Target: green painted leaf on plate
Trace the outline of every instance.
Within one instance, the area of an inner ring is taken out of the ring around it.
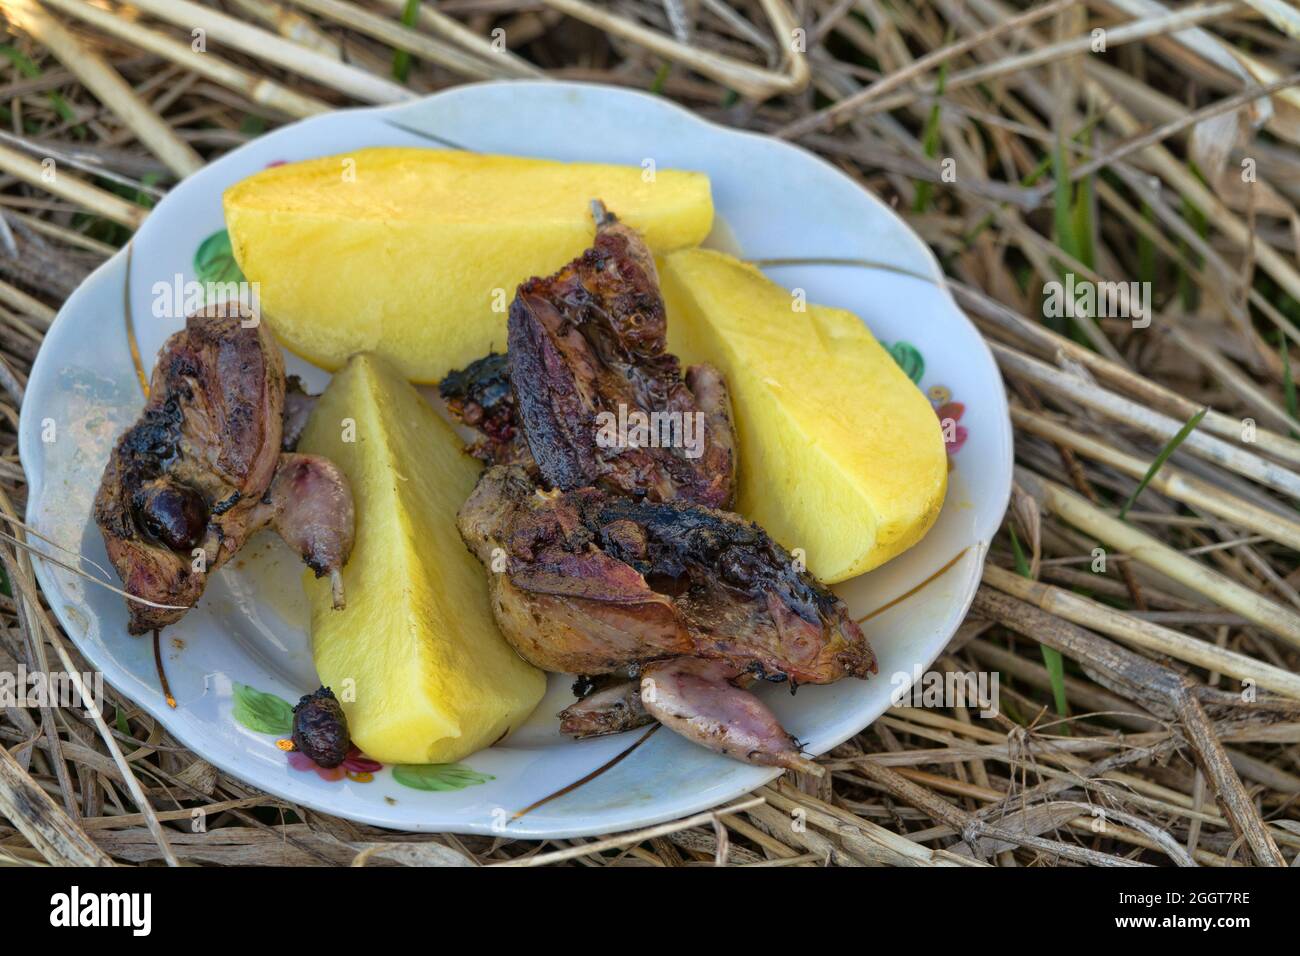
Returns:
[[[495,780],[493,776],[480,773],[460,764],[431,764],[427,765],[397,765],[393,767],[393,777],[400,784],[415,789],[429,791],[453,791]]]
[[[925,362],[920,352],[911,344],[900,340],[889,348],[889,352],[896,362],[914,383],[919,383],[924,374]]]
[[[194,266],[198,281],[205,283],[243,282],[245,278],[234,257],[228,231],[223,229],[211,235],[201,243],[195,253]]]
[[[262,692],[243,684],[235,684],[233,716],[242,725],[255,732],[285,736],[292,734],[293,718],[292,705],[275,695]]]

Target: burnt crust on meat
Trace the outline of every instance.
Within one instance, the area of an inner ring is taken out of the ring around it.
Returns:
[[[722,377],[711,370],[702,375],[698,391],[683,377],[678,357],[666,351],[666,314],[654,261],[641,236],[595,202],[596,236],[592,247],[552,276],[531,279],[520,286],[508,312],[509,377],[524,437],[545,485],[567,491],[595,484],[620,494],[641,495],[658,501],[682,500],[714,507],[728,507],[735,492],[735,459],[729,399]],[[653,416],[678,434],[665,444],[654,429],[646,441],[601,441],[602,428],[613,419],[625,423],[633,415]],[[700,441],[683,441],[688,429],[702,421]]]
[[[829,683],[846,676],[865,678],[878,669],[870,645],[842,602],[758,526],[727,510],[735,496],[736,446],[728,389],[721,373],[705,363],[682,371],[677,357],[666,351],[666,315],[653,258],[642,239],[596,202],[594,246],[551,276],[522,283],[509,312],[507,357],[491,355],[444,379],[439,390],[453,417],[478,434],[469,452],[490,465],[457,516],[462,539],[488,571],[490,603],[501,632],[523,658],[546,671],[582,674],[573,689],[580,699],[559,714],[561,732],[577,738],[617,733],[657,721],[702,746],[752,763],[822,774],[769,709],[746,688],[754,682]],[[703,442],[687,438],[686,422],[703,429]],[[665,442],[654,419],[678,431]],[[617,420],[615,442],[604,429]]]
[[[519,464],[535,472],[535,465],[521,431],[510,379],[508,358],[505,354],[490,353],[462,369],[450,372],[439,382],[439,394],[453,418],[476,435],[465,451],[486,464]]]
[[[202,593],[206,576],[236,552],[245,539],[249,515],[271,480],[279,454],[284,377],[281,355],[262,326],[244,328],[246,316],[237,303],[221,303],[188,317],[185,329],[170,337],[161,350],[151,378],[149,398],[139,420],[121,436],[106,466],[93,511],[110,558],[130,594],[162,604],[190,607]],[[173,623],[185,612],[151,607],[128,601],[130,633],[138,634]],[[167,503],[180,499],[190,504],[190,520],[184,539],[165,533],[171,517]]]
[[[614,496],[594,487],[567,492],[540,492],[521,468],[488,468],[457,518],[463,539],[489,570],[489,586],[499,626],[522,656],[547,670],[594,675],[625,669],[631,664],[687,655],[724,661],[740,672],[797,683],[827,683],[845,676],[867,677],[876,663],[864,636],[840,600],[818,582],[760,528],[734,514],[681,502],[657,502]]]
[[[149,397],[139,418],[119,439],[106,464],[94,505],[94,516],[104,538],[106,550],[129,595],[164,607],[128,600],[130,634],[141,634],[174,623],[199,599],[210,574],[232,557],[255,531],[270,524],[320,573],[331,573],[337,606],[342,601],[340,568],[349,555],[353,538],[353,506],[347,481],[333,465],[318,456],[281,454],[286,381],[281,353],[266,330],[236,301],[212,305],[187,318],[185,328],[171,336],[160,351],[151,379]]]

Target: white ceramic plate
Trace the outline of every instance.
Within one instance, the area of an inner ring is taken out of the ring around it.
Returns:
[[[1011,434],[1002,384],[985,344],[940,283],[940,268],[925,245],[886,206],[829,165],[793,145],[712,125],[658,97],[606,87],[532,82],[470,85],[399,107],[338,112],[284,127],[225,156],[178,185],[157,207],[134,238],[132,257],[121,252],[95,272],[63,306],[40,351],[22,410],[19,450],[31,485],[27,519],[39,532],[104,567],[109,566],[90,506],[115,436],[136,418],[143,400],[128,346],[124,310],[130,309],[146,368],[180,320],[154,318],[155,283],[194,279],[221,267],[222,191],[266,165],[378,145],[444,146],[554,158],[701,170],[711,177],[720,226],[711,241],[753,260],[818,260],[765,265],[775,282],[804,289],[809,300],[854,310],[912,374],[943,417],[959,419],[950,489],[938,523],[919,545],[880,569],[836,588],[856,617],[889,606],[863,625],[879,657],[880,674],[871,680],[763,691],[785,726],[818,755],[858,732],[887,708],[896,679],[929,666],[958,626],[977,587],[986,549],[1002,518],[1011,485]],[[777,773],[716,756],[667,731],[654,734],[629,753],[644,731],[576,743],[559,735],[554,714],[572,699],[567,678],[552,674],[549,694],[523,728],[463,762],[488,780],[457,789],[425,790],[409,787],[385,767],[369,780],[330,780],[290,766],[273,733],[258,733],[234,719],[235,687],[244,684],[291,702],[316,687],[297,562],[271,534],[262,534],[214,577],[198,607],[163,634],[167,671],[180,707],[168,709],[157,687],[149,639],[127,637],[125,604],[118,596],[42,561],[37,572],[52,607],[73,640],[106,680],[157,718],[175,738],[220,769],[287,800],[361,822],[418,830],[561,837],[611,832],[659,822],[721,804],[766,782]],[[319,390],[329,376],[290,356],[287,365]]]

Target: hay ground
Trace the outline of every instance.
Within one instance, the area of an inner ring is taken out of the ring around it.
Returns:
[[[77,655],[40,600],[16,523],[26,500],[16,435],[22,391],[49,320],[82,278],[120,247],[177,178],[270,128],[322,109],[384,101],[484,77],[544,75],[650,89],[722,124],[770,133],[811,148],[892,204],[936,250],[958,300],[992,344],[1007,384],[1016,429],[1017,491],[972,612],[935,667],[1000,674],[1003,708],[993,719],[966,708],[896,709],[825,758],[825,780],[785,777],[730,811],[607,839],[531,842],[384,832],[289,806],[212,769],[111,689],[105,725],[69,710],[0,710],[0,862],[17,866],[67,863],[323,865],[438,862],[453,854],[478,864],[629,866],[1091,865],[1294,865],[1300,858],[1300,513],[1300,424],[1294,380],[1300,331],[1300,153],[1300,13],[1280,0],[1178,4],[1146,0],[740,0],[457,0],[409,5],[402,0],[236,0],[199,4],[168,0],[4,0],[0,66],[0,509],[12,524],[0,532],[0,668],[60,666]],[[1150,325],[1091,312],[1059,319],[1043,314],[1043,287],[1069,273],[1081,281],[1150,282]],[[49,183],[40,174],[46,156],[71,169]],[[207,833],[190,832],[192,807],[207,809]],[[194,29],[203,29],[208,51],[193,54]]]

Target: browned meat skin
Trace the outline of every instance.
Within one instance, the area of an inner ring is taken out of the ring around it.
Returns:
[[[669,661],[647,664],[640,685],[642,703],[647,713],[672,730],[711,750],[752,763],[798,770],[822,776],[825,769],[800,754],[798,742],[782,728],[775,716],[756,696],[730,683],[737,675],[734,669],[720,662],[683,656]]]
[[[728,468],[725,500],[712,501],[702,500],[697,503],[713,507],[730,508],[735,493],[736,441],[729,390],[721,372],[710,364],[702,363],[687,367],[685,375],[685,386],[694,397],[697,408],[704,416],[704,434],[709,440],[708,453],[718,468],[724,464]]]
[[[247,538],[250,514],[270,483],[279,455],[284,378],[281,356],[263,327],[242,328],[236,304],[213,306],[188,318],[185,329],[169,338],[161,350],[152,376],[149,399],[138,422],[124,433],[107,463],[94,508],[110,559],[130,594],[158,603],[191,607],[203,591],[207,575],[231,557]],[[163,610],[128,601],[131,633],[138,634],[175,622],[185,611]],[[204,552],[196,571],[196,547]]]
[[[639,681],[630,680],[613,683],[595,691],[559,712],[561,733],[578,738],[600,736],[623,732],[653,723],[655,718],[646,711],[641,698],[641,685]]]
[[[269,524],[319,577],[330,575],[335,610],[345,607],[341,571],[353,547],[355,523],[354,505],[347,479],[332,462],[320,456],[297,453],[282,454],[272,484],[252,520],[259,527]]]
[[[525,658],[546,670],[587,674],[607,673],[633,664],[688,654],[717,660],[766,680],[825,684],[846,676],[864,677],[875,671],[875,659],[862,633],[839,600],[806,572],[797,570],[792,557],[754,525],[733,514],[679,502],[659,503],[612,496],[592,487],[568,493],[539,493],[521,468],[492,467],[486,471],[457,518],[463,539],[488,570],[494,610],[503,633]]]
[[[540,481],[541,477],[524,438],[510,381],[507,356],[491,353],[462,369],[451,372],[439,384],[440,395],[454,419],[477,434],[466,450],[469,454],[489,465],[521,465]],[[695,397],[699,409],[704,415],[704,433],[734,462],[734,434],[729,395],[723,377],[712,365],[703,364],[687,367],[685,385]],[[289,422],[288,404],[292,395],[292,386],[286,398],[286,430]]]
[[[728,507],[734,494],[734,445],[727,392],[720,375],[711,369],[696,376],[701,392],[682,379],[678,358],[666,351],[666,318],[653,258],[639,235],[595,203],[597,230],[593,247],[549,278],[533,278],[521,285],[508,313],[508,351],[511,383],[524,436],[545,484],[566,491],[597,484],[617,493],[646,496],[657,501],[681,500],[716,507]],[[642,414],[650,424],[649,434],[609,436],[612,422],[635,424]],[[702,436],[696,428],[698,412],[703,416]]]
[[[462,369],[451,372],[439,383],[439,392],[450,413],[458,422],[474,431],[477,437],[466,449],[470,455],[488,464],[520,464],[535,473],[536,467],[520,428],[514,397],[510,383],[508,358],[503,354],[491,353]]]
[[[689,653],[692,645],[668,598],[654,592],[632,568],[596,550],[558,548],[528,560],[536,535],[563,539],[566,533],[583,534],[571,509],[548,507],[557,498],[539,493],[523,468],[495,466],[487,470],[457,516],[461,536],[488,571],[489,592],[497,624],[521,656],[542,669],[562,673],[604,674],[641,660]]]
[[[276,510],[263,502],[280,462],[285,379],[281,354],[262,325],[242,326],[247,317],[235,302],[211,306],[187,319],[186,328],[169,338],[161,350],[151,379],[150,395],[139,420],[118,440],[104,471],[93,509],[110,559],[130,595],[176,609],[156,608],[129,600],[129,632],[139,634],[164,627],[178,620],[202,595],[208,576],[228,560],[259,527],[276,518]],[[296,517],[285,517],[277,525],[301,536]],[[346,518],[349,547],[352,520],[349,494]]]

